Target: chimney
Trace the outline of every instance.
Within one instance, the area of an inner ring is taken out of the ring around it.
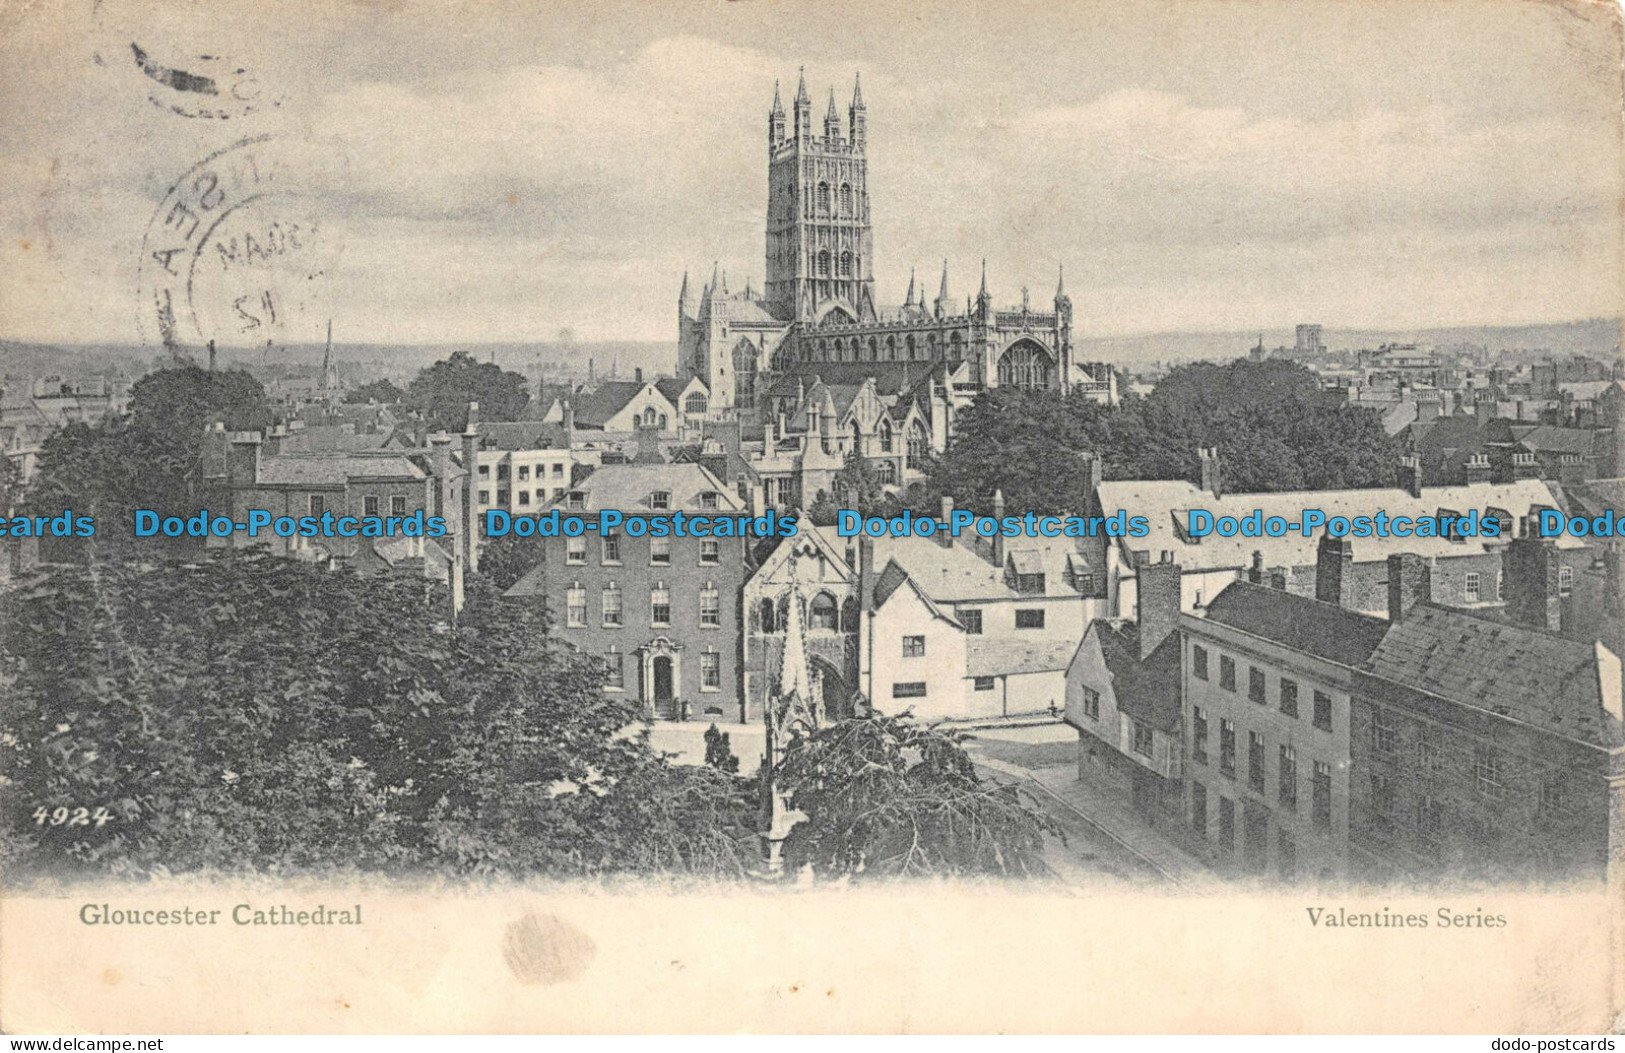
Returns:
[[[1540,467],[1533,452],[1515,450],[1512,454],[1512,474],[1515,481],[1534,479],[1540,478]]]
[[[260,475],[262,438],[260,432],[237,432],[228,434],[229,456],[227,467],[227,482],[231,488],[256,487]]]
[[[1561,485],[1569,487],[1576,486],[1584,483],[1588,476],[1584,457],[1579,454],[1565,453],[1560,455],[1560,461],[1558,471],[1558,480]]]
[[[640,366],[635,369],[635,380],[640,386],[643,382],[643,370]]]
[[[213,373],[216,371],[216,347],[215,340],[211,338],[208,342],[207,346],[208,356],[208,372]]]
[[[1222,481],[1218,447],[1203,447],[1198,450],[1201,467],[1201,489],[1217,498],[1222,497]]]
[[[462,434],[463,467],[465,472],[463,531],[463,562],[465,575],[471,575],[478,572],[478,537],[479,515],[478,488],[478,434],[475,423],[478,409],[477,403],[470,402],[469,407],[469,425]]]
[[[1474,404],[1474,415],[1481,426],[1495,418],[1497,407],[1496,401],[1481,399]]]
[[[1264,574],[1264,567],[1263,554],[1261,550],[1253,550],[1250,567],[1248,573],[1248,580],[1254,584],[1263,584]]]
[[[1432,598],[1431,564],[1418,554],[1406,552],[1389,555],[1387,562],[1387,601],[1388,617],[1391,622],[1399,622],[1418,604],[1430,602]]]
[[[1091,451],[1084,451],[1079,455],[1084,463],[1084,468],[1089,502],[1093,503],[1097,501],[1096,495],[1102,481],[1102,462],[1098,453]]]
[[[1315,592],[1316,599],[1348,608],[1353,608],[1353,554],[1351,541],[1347,538],[1335,538],[1327,534],[1321,536],[1317,549]]]
[[[774,456],[776,448],[775,427],[773,422],[769,421],[764,426],[763,452],[765,457],[770,458]]]
[[[1002,572],[1006,561],[1006,546],[1002,528],[1002,521],[1005,511],[1005,500],[1002,494],[1002,488],[995,492],[992,503],[993,516],[996,521],[996,529],[992,539],[992,560]]]
[[[634,461],[640,464],[664,464],[666,460],[660,448],[658,426],[644,426],[639,424],[634,426],[637,450]]]
[[[952,518],[955,506],[953,497],[949,495],[943,495],[940,502],[941,512],[939,522],[939,527],[936,536],[943,548],[951,548],[953,543],[952,535],[946,529]]]
[[[1562,629],[1562,604],[1559,579],[1560,565],[1555,542],[1548,538],[1525,536],[1514,539],[1503,552],[1503,564],[1507,614],[1517,623],[1554,632]]]
[[[440,432],[430,436],[429,441],[433,451],[433,461],[437,487],[435,509],[434,513],[446,521],[449,526],[455,527],[451,512],[455,499],[454,484],[452,480],[450,455],[452,439],[451,434]]]
[[[565,434],[567,448],[573,446],[575,425],[575,412],[571,401],[567,399],[562,402],[563,427]]]
[[[1403,456],[1399,460],[1396,485],[1407,492],[1411,497],[1420,499],[1421,493],[1421,472],[1419,456],[1412,454]]]
[[[865,534],[860,536],[858,546],[858,577],[860,609],[865,613],[873,612],[874,547],[872,538]]]
[[[1182,571],[1178,564],[1166,559],[1160,562],[1143,564],[1137,571],[1137,614],[1139,645],[1139,660],[1144,661],[1176,629],[1181,607]]]
[[[1486,484],[1490,482],[1491,476],[1491,468],[1487,453],[1480,452],[1470,455],[1464,466],[1464,482],[1469,485]]]
[[[1424,398],[1420,397],[1417,400],[1417,421],[1429,421],[1437,419],[1440,415],[1440,401],[1435,397]]]

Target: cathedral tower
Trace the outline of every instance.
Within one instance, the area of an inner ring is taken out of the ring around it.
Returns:
[[[840,117],[832,92],[820,136],[813,126],[812,105],[803,74],[793,103],[794,123],[788,134],[777,92],[769,120],[770,157],[766,249],[766,297],[776,316],[787,321],[874,321],[871,230],[866,158],[867,118],[860,85],[856,83],[848,115],[848,135],[843,136]]]

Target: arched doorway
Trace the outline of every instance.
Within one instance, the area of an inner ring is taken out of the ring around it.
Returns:
[[[1055,372],[1053,359],[1045,348],[1034,340],[1023,338],[1010,346],[999,358],[997,368],[999,385],[1023,389],[1048,389],[1053,385]]]
[[[814,682],[813,687],[820,719],[825,721],[845,719],[852,716],[850,692],[843,678],[833,665],[823,658],[815,656],[809,660],[809,672]]]

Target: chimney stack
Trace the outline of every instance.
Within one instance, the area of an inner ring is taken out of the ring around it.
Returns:
[[[1397,486],[1407,492],[1411,497],[1420,499],[1421,494],[1422,476],[1419,457],[1412,454],[1401,456],[1397,472]]]
[[[1262,550],[1253,550],[1250,567],[1248,573],[1248,580],[1254,584],[1262,584],[1264,575],[1264,564]]]
[[[1486,484],[1490,482],[1491,476],[1491,468],[1487,453],[1479,452],[1470,455],[1464,466],[1464,482],[1469,485]]]
[[[1503,563],[1507,614],[1517,623],[1554,632],[1562,629],[1562,599],[1560,589],[1560,563],[1554,540],[1527,535],[1513,540],[1503,552]]]
[[[1321,536],[1317,549],[1315,591],[1316,599],[1353,610],[1353,554],[1351,541],[1347,538],[1335,538],[1327,534]]]
[[[1201,489],[1217,498],[1222,497],[1222,478],[1218,447],[1203,447],[1198,450],[1201,467]]]
[[[452,480],[450,455],[452,438],[449,433],[440,432],[430,436],[429,441],[433,450],[433,460],[436,478],[436,501],[434,514],[440,516],[448,523],[452,523],[452,509],[455,498],[454,485]]]
[[[643,382],[643,369],[640,367],[636,367],[634,372],[636,382],[641,385]]]
[[[479,523],[478,480],[478,433],[477,429],[478,403],[469,402],[469,423],[462,435],[463,466],[465,473],[463,529],[464,536],[462,540],[464,574],[470,575],[478,572],[478,527]]]
[[[573,405],[569,399],[565,399],[562,403],[563,426],[568,447],[573,447],[575,424],[575,415]]]
[[[952,535],[948,531],[948,525],[951,521],[955,506],[953,497],[949,495],[943,495],[940,504],[941,510],[938,529],[935,535],[943,548],[951,548],[953,543]]]
[[[1533,452],[1515,450],[1512,454],[1512,474],[1515,481],[1534,479],[1540,478],[1540,467]]]
[[[1102,481],[1102,462],[1099,454],[1093,451],[1083,451],[1079,456],[1083,462],[1089,501],[1091,505],[1097,501],[1097,493]],[[1088,514],[1090,510],[1086,509],[1084,514]]]
[[[1176,630],[1181,606],[1182,570],[1178,564],[1166,559],[1160,562],[1143,564],[1137,571],[1137,614],[1139,649],[1139,658],[1142,662]]]
[[[1387,562],[1387,601],[1388,617],[1391,622],[1399,622],[1418,604],[1430,602],[1432,598],[1431,567],[1430,562],[1417,554],[1408,552],[1389,555]]]
[[[992,504],[993,516],[996,522],[996,528],[992,540],[992,555],[993,561],[1002,572],[1006,559],[1006,546],[1002,528],[1002,521],[1005,511],[1005,501],[1001,489],[995,491]]]

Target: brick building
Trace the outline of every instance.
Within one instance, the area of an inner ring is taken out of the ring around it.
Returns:
[[[634,536],[623,529],[604,534],[591,530],[579,537],[544,538],[542,562],[509,590],[508,596],[543,596],[554,618],[553,631],[578,650],[601,657],[606,667],[605,691],[630,693],[652,719],[746,720],[741,689],[740,597],[745,575],[747,539],[739,537],[687,536]],[[712,517],[743,514],[744,506],[714,474],[697,463],[606,465],[544,508],[588,515],[608,510],[645,516],[699,515]]]

